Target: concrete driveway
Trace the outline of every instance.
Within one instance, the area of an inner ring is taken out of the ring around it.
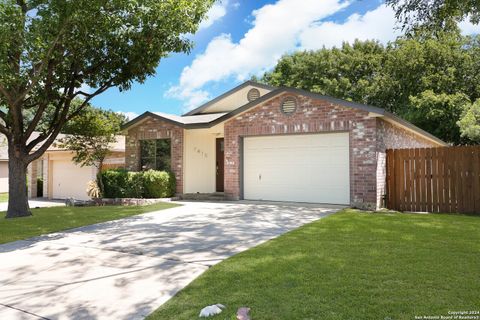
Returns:
[[[51,200],[40,198],[36,199],[38,200],[29,200],[29,204],[30,208],[31,208],[51,207],[56,206],[65,206],[65,201],[63,200]],[[7,211],[8,207],[8,202],[1,202],[0,205],[0,212]]]
[[[0,246],[0,319],[142,319],[211,266],[230,256],[259,244],[304,224],[323,217],[340,209],[315,205],[299,205],[235,202],[220,203],[184,202],[184,206],[124,219],[80,228],[69,231],[12,243]]]

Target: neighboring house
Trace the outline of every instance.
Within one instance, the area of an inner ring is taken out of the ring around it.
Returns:
[[[33,197],[42,196],[51,199],[59,199],[74,198],[80,200],[86,200],[90,199],[86,192],[88,182],[95,180],[98,171],[95,166],[82,166],[75,164],[72,160],[74,153],[61,147],[60,140],[66,136],[60,134],[57,139],[48,149],[41,158],[31,163],[28,168],[29,197]],[[116,143],[112,144],[110,153],[105,160],[103,169],[112,168],[124,167],[125,155],[125,138],[118,135]],[[39,195],[37,188],[37,180],[39,177],[43,178],[43,194]]]
[[[0,135],[0,193],[4,193],[8,192],[8,149],[7,140],[5,136],[4,135]]]
[[[137,171],[150,168],[173,171],[177,180],[177,194],[224,192],[225,197],[232,199],[243,199],[324,203],[350,205],[366,208],[379,208],[385,189],[385,149],[390,148],[427,147],[445,146],[444,142],[402,119],[382,109],[291,88],[277,88],[249,81],[182,116],[160,113],[146,112],[123,126],[126,137],[126,169]]]

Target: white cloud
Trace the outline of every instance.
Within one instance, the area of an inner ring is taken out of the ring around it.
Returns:
[[[399,36],[403,34],[396,22],[394,10],[386,5],[381,5],[375,9],[367,12],[363,15],[353,14],[343,23],[325,22],[317,23],[306,29],[300,36],[300,42],[303,49],[318,49],[324,46],[328,48],[341,46],[343,42],[352,42],[357,39],[362,40],[374,39],[384,43],[395,40]],[[469,34],[480,33],[480,25],[474,25],[467,20],[460,23],[459,26],[463,34]]]
[[[220,2],[218,2],[213,5],[207,13],[206,18],[201,22],[199,26],[199,30],[208,28],[209,27],[217,21],[226,15],[227,12],[228,0],[223,0]]]
[[[348,17],[346,21],[342,23],[328,22],[323,22],[315,24],[304,30],[300,36],[300,41],[302,49],[318,49],[324,46],[329,48],[334,47],[340,47],[343,42],[352,42],[357,39],[362,40],[374,39],[384,43],[393,40],[402,33],[397,27],[393,10],[385,5],[381,5],[374,10],[366,12],[364,15],[354,14]]]
[[[354,13],[343,22],[321,21],[350,5],[349,0],[303,0],[299,6],[299,0],[280,0],[275,3],[266,5],[252,13],[253,18],[252,27],[239,42],[234,42],[229,34],[223,34],[212,39],[203,53],[195,57],[191,65],[184,68],[181,74],[179,84],[170,88],[167,95],[184,101],[184,106],[188,110],[209,99],[208,92],[203,89],[206,84],[233,78],[240,81],[244,80],[253,74],[258,75],[272,68],[282,55],[296,49],[319,49],[324,46],[329,48],[335,46],[339,47],[345,41],[352,42],[356,39],[363,40],[372,39],[385,43],[394,39],[402,33],[397,27],[393,9],[384,5],[380,5],[376,8],[363,14]],[[464,34],[480,33],[480,26],[475,26],[468,22],[462,22],[460,26]]]
[[[203,90],[192,90],[191,88],[187,87],[173,86],[165,93],[165,97],[174,98],[180,99],[184,101],[183,111],[188,111],[200,105],[204,102],[209,101],[210,97],[208,92]]]
[[[128,119],[129,120],[131,120],[139,116],[140,115],[134,112],[129,112],[117,111],[119,112],[115,112],[117,113],[125,115]]]
[[[280,0],[274,4],[266,5],[252,13],[254,19],[252,27],[237,44],[233,42],[230,35],[224,34],[213,39],[207,47],[204,53],[196,57],[190,66],[186,67],[182,72],[179,85],[170,89],[168,95],[187,101],[186,107],[193,107],[192,100],[208,99],[208,95],[200,88],[209,82],[222,80],[232,76],[239,80],[243,80],[253,73],[258,73],[273,67],[281,55],[297,47],[298,36],[314,22],[329,16],[348,6],[348,2],[341,0],[305,0],[299,5],[298,0]]]

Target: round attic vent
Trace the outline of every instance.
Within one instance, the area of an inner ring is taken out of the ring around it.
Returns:
[[[247,94],[247,98],[249,102],[253,101],[259,98],[260,97],[260,93],[258,89],[254,88],[253,88],[249,90]]]
[[[283,101],[281,105],[281,110],[284,114],[288,115],[293,114],[296,110],[297,106],[297,102],[295,98],[293,97],[286,97]]]

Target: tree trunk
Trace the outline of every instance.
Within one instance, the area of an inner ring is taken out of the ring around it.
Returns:
[[[9,146],[9,162],[8,166],[9,174],[9,193],[8,208],[6,218],[11,218],[31,216],[32,214],[29,208],[27,190],[27,167],[28,163],[24,160],[25,156],[20,152],[10,145]]]

